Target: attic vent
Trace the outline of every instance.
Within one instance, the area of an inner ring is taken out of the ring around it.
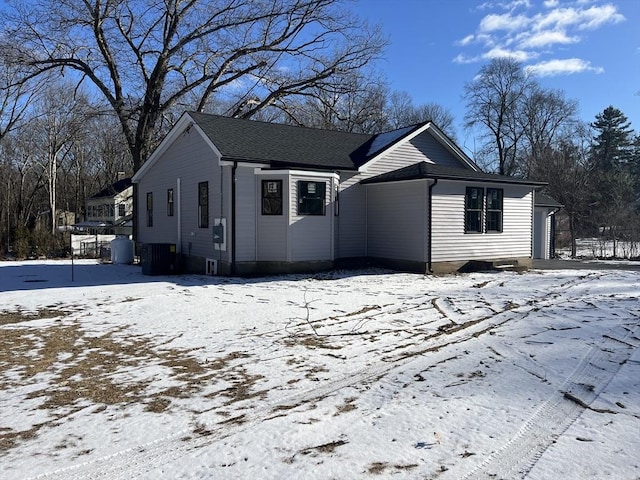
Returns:
[[[206,261],[206,275],[210,275],[214,276],[217,275],[217,260],[207,258]]]

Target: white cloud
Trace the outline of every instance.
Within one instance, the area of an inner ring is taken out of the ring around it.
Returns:
[[[564,31],[558,31],[547,30],[529,34],[523,34],[518,44],[522,48],[541,48],[556,44],[570,44],[579,42],[580,38],[576,36],[569,37]]]
[[[495,4],[492,2],[485,2],[480,4],[475,7],[475,10],[483,10],[495,8]]]
[[[590,62],[576,58],[569,59],[557,59],[540,62],[536,64],[525,67],[526,71],[531,74],[542,77],[548,76],[567,75],[589,71],[596,73],[603,73],[604,69],[601,67],[592,67]]]
[[[492,32],[500,30],[510,31],[519,30],[526,27],[530,24],[531,20],[523,15],[512,16],[511,14],[491,14],[486,16],[480,21],[479,32]]]
[[[453,60],[454,63],[463,64],[468,64],[475,63],[481,59],[478,57],[468,57],[462,54],[458,54]]]
[[[582,30],[587,29],[594,29],[609,23],[614,24],[625,20],[624,16],[618,13],[616,7],[612,5],[605,5],[601,6],[593,6],[587,9],[563,8],[557,8],[552,10],[545,14],[540,14],[535,16],[533,24],[533,28],[540,30],[546,29],[577,28]]]
[[[537,15],[535,19],[534,26],[535,29],[562,28],[579,23],[580,18],[579,11],[573,8],[556,8],[544,14]]]
[[[504,8],[510,10],[514,10],[518,8],[518,7],[529,8],[530,6],[530,1],[528,0],[513,0],[508,2],[499,4]]]
[[[605,5],[601,7],[592,7],[584,11],[582,16],[583,20],[578,27],[581,29],[592,29],[600,27],[602,25],[609,23],[613,24],[620,23],[626,19],[623,15],[618,13],[616,7],[612,5]]]
[[[567,2],[560,0],[542,0],[536,3],[535,11],[529,0],[495,0],[485,2],[478,8],[486,11],[475,32],[459,40],[456,45],[465,49],[468,53],[458,55],[453,61],[457,63],[466,63],[502,57],[512,58],[521,62],[526,62],[543,55],[554,56],[554,47],[571,45],[580,43],[588,30],[595,30],[608,25],[613,25],[626,20],[615,5],[604,0],[588,0],[589,4],[574,0]],[[577,59],[553,60],[530,67],[541,75],[565,74],[580,71],[601,71],[585,61]]]
[[[511,1],[489,1],[479,4],[474,9],[479,11],[500,8],[506,10],[512,11],[519,7],[530,8],[530,0],[513,0]]]
[[[513,59],[519,62],[524,62],[536,56],[533,53],[521,50],[510,50],[499,47],[496,47],[483,54],[483,58],[489,59],[502,58],[508,58]]]
[[[475,39],[476,38],[475,35],[471,34],[469,35],[468,35],[462,39],[456,42],[456,45],[465,46],[471,44]]]

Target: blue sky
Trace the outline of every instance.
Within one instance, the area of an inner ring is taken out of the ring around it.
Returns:
[[[406,91],[416,104],[435,102],[447,108],[455,115],[459,141],[465,137],[461,126],[465,112],[465,103],[462,97],[465,83],[472,80],[482,66],[495,56],[512,56],[534,73],[543,87],[564,90],[566,97],[579,101],[579,118],[589,122],[595,121],[595,115],[611,105],[621,110],[628,118],[636,131],[640,133],[640,0],[359,0],[354,9],[359,16],[374,24],[379,24],[390,43],[379,67],[390,81],[392,90]]]

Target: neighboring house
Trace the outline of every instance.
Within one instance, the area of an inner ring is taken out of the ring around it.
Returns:
[[[562,206],[561,204],[551,197],[541,192],[535,191],[534,216],[534,229],[533,258],[540,259],[549,259],[555,257],[555,234],[556,228],[555,215]]]
[[[56,209],[56,224],[57,230],[63,232],[71,229],[75,221],[75,213],[67,210]],[[37,229],[46,229],[50,228],[51,214],[51,210],[46,210],[38,214],[35,221]]]
[[[57,227],[59,231],[66,231],[70,230],[75,222],[76,218],[75,212],[68,211],[62,210],[57,210]]]
[[[74,225],[78,228],[86,229],[90,233],[96,233],[114,235],[132,235],[133,201],[133,187],[131,178],[124,178],[120,173],[120,178],[115,182],[87,199],[85,203],[85,221]]]
[[[138,242],[143,244],[174,243],[183,271],[228,274],[243,274],[319,270],[358,261],[369,261],[404,270],[434,273],[454,271],[470,261],[506,261],[529,266],[532,259],[534,190],[545,184],[510,177],[483,173],[470,158],[430,121],[376,135],[350,133],[298,127],[188,112],[183,115],[133,178],[138,188]]]
[[[133,207],[133,186],[130,178],[124,178],[124,174],[119,174],[119,180],[85,200],[85,220],[74,224],[71,242],[73,255],[88,256],[99,256],[107,254],[112,240],[118,235],[130,237],[132,233]]]

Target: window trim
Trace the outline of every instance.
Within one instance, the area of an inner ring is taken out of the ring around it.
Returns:
[[[174,188],[167,189],[167,216],[171,217],[174,216],[174,190]]]
[[[198,182],[198,228],[209,228],[209,192],[208,181]]]
[[[467,186],[465,190],[464,205],[464,233],[474,234],[483,233],[483,222],[484,200],[484,187],[477,187]],[[479,204],[477,208],[471,208],[469,204],[472,197],[472,192],[474,189],[480,193]],[[474,212],[478,215],[477,222],[477,228],[470,228],[469,214]]]
[[[496,188],[486,188],[485,216],[485,233],[503,233],[504,202],[504,189],[500,188]],[[495,192],[498,194],[499,208],[490,208],[490,192]],[[495,214],[498,213],[498,222],[497,229],[489,228],[490,222],[490,214]]]
[[[261,214],[267,216],[278,216],[283,215],[283,179],[263,179],[261,183]],[[272,192],[267,191],[270,184],[274,184],[276,187],[276,191]],[[279,200],[279,206],[276,201]]]
[[[147,192],[146,195],[146,209],[147,219],[146,226],[149,227],[153,227],[153,192]]]
[[[297,216],[326,216],[326,181],[297,180]],[[321,187],[317,193],[317,195],[309,196],[309,186],[312,184]],[[313,208],[314,200],[321,203],[321,209]]]

